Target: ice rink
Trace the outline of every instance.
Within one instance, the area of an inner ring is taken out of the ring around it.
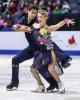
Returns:
[[[11,80],[11,60],[14,55],[0,55],[0,100],[80,100],[80,57],[72,57],[73,59],[71,62],[71,66],[69,68],[65,69],[64,70],[64,74],[65,75],[61,76],[61,78],[64,83],[66,90],[65,94],[59,94],[57,91],[52,93],[35,93],[31,92],[31,88],[32,89],[36,88],[37,85],[36,82],[32,76],[29,71],[30,67],[30,66],[32,63],[32,59],[24,62],[25,63],[20,64],[20,83],[19,88],[15,91],[7,91],[6,88],[7,84],[9,84]],[[42,77],[42,79],[46,87],[49,85]]]

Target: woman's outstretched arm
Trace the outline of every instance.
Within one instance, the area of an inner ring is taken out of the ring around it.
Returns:
[[[68,25],[68,28],[70,24],[73,25],[75,24],[74,20],[65,18],[64,20],[55,25],[52,25],[48,27],[48,31],[50,32],[58,30],[60,28],[66,24]]]

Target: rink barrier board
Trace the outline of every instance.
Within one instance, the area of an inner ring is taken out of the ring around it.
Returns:
[[[52,39],[60,48],[68,54],[73,55],[80,55],[80,31],[55,31],[57,32],[53,32],[51,33]],[[16,54],[21,50],[22,50],[28,46],[28,42],[26,41],[24,32],[0,32],[0,54]]]

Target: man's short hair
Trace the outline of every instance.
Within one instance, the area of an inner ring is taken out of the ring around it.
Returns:
[[[32,10],[33,9],[38,11],[38,7],[35,5],[31,5],[29,8],[29,10]]]

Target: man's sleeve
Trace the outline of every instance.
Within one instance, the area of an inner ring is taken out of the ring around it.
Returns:
[[[17,24],[25,24],[25,17],[24,16],[20,18],[17,22]]]

